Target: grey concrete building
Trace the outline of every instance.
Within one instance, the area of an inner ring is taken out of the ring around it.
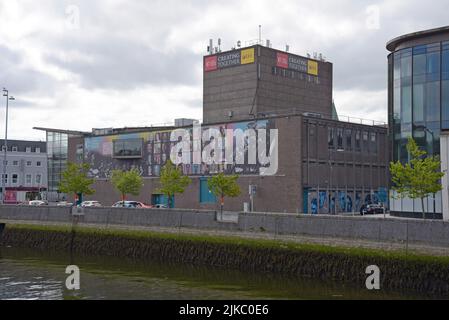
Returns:
[[[318,60],[307,58],[259,45],[211,55],[204,57],[203,110],[203,120],[204,124],[225,121],[232,121],[249,120],[265,116],[275,116],[307,112],[318,114],[325,118],[332,118],[332,64],[323,60]]]
[[[345,212],[358,212],[363,203],[386,202],[387,184],[387,128],[383,125],[366,125],[337,121],[332,101],[332,64],[323,60],[310,59],[257,45],[204,57],[204,89],[203,122],[200,134],[202,149],[213,141],[210,137],[204,141],[203,130],[212,129],[224,134],[216,139],[223,139],[225,145],[228,132],[256,130],[259,139],[259,129],[269,132],[267,150],[273,146],[271,139],[272,129],[278,134],[277,152],[278,157],[277,170],[274,174],[266,175],[262,174],[273,162],[263,164],[250,162],[249,139],[244,141],[244,165],[234,161],[238,152],[234,145],[232,162],[220,161],[210,164],[204,162],[183,164],[178,167],[193,181],[184,194],[176,196],[174,200],[176,207],[183,208],[214,209],[218,207],[217,199],[211,194],[207,182],[209,177],[220,172],[239,175],[238,182],[243,193],[238,197],[226,200],[225,209],[238,211],[243,209],[246,202],[254,211],[329,214]],[[137,169],[144,179],[144,186],[140,195],[129,199],[152,204],[166,203],[165,197],[158,192],[161,169],[170,157],[170,151],[178,141],[170,137],[173,131],[181,128],[195,130],[182,120],[174,127],[158,127],[110,129],[94,129],[88,133],[40,128],[47,131],[47,140],[50,146],[64,137],[63,142],[58,144],[65,165],[67,161],[88,163],[91,169],[89,174],[95,179],[95,195],[87,198],[111,205],[121,198],[110,182],[112,169],[124,170]],[[191,138],[192,146],[196,138]]]
[[[290,212],[321,214],[332,214],[344,212],[358,212],[361,205],[373,202],[384,202],[387,184],[387,129],[383,126],[371,126],[305,116],[301,114],[291,114],[287,116],[265,117],[250,121],[226,122],[204,125],[203,130],[210,128],[233,130],[256,128],[277,129],[279,137],[278,152],[278,170],[274,175],[262,176],[258,165],[228,165],[224,164],[212,165],[181,165],[182,172],[191,178],[192,182],[184,194],[175,196],[175,207],[184,208],[214,209],[218,206],[216,198],[210,194],[207,182],[207,178],[219,172],[240,174],[239,182],[242,192],[239,197],[226,200],[225,209],[230,210],[244,210],[244,203],[253,203],[253,211]],[[94,130],[90,133],[76,136],[68,136],[67,161],[88,163],[91,168],[90,175],[94,177],[96,194],[85,199],[99,200],[105,205],[111,205],[121,198],[110,182],[110,172],[115,169],[127,170],[134,168],[139,170],[144,179],[144,186],[140,195],[130,199],[152,204],[165,203],[167,199],[158,192],[160,170],[169,157],[174,141],[170,141],[170,133],[177,128],[173,127],[150,128],[115,129],[103,131]],[[128,144],[138,151],[134,156],[123,157],[120,149]],[[256,192],[251,197],[249,192],[250,186],[255,186]]]
[[[6,164],[4,158],[5,145],[4,140],[0,140],[0,144],[2,147],[0,155],[0,171],[2,179],[0,182],[1,191],[1,195],[5,194],[5,203],[14,204],[43,197],[48,188],[47,177],[47,156],[46,152],[47,144],[43,141],[8,140],[6,156]],[[4,175],[5,163],[6,165],[6,176]],[[3,185],[5,185],[5,193],[3,193]]]

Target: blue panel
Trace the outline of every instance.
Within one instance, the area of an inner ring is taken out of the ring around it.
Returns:
[[[217,201],[215,195],[211,192],[210,191],[208,185],[207,178],[200,178],[200,203],[216,203]]]
[[[308,209],[309,193],[309,188],[304,188],[303,191],[303,213],[306,214],[308,213]]]

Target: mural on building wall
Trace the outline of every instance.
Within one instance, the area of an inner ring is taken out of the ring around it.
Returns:
[[[138,169],[142,176],[147,177],[156,177],[160,175],[161,169],[170,157],[170,153],[172,149],[179,141],[170,141],[171,130],[163,130],[165,131],[134,133],[109,136],[89,137],[85,139],[85,161],[91,166],[90,175],[98,179],[104,179],[109,178],[113,170],[118,169],[123,170]],[[230,174],[234,173],[241,174],[259,174],[260,164],[236,164],[234,160],[234,164],[226,164],[222,163],[209,165],[205,164],[184,164],[179,166],[185,175],[205,175],[223,172]],[[263,120],[259,121],[254,121],[226,124],[214,126],[202,127],[203,131],[207,129],[212,128],[219,130],[223,134],[228,130],[267,129],[267,131],[274,128],[274,121],[268,120]],[[114,141],[135,141],[141,138],[142,144],[141,156],[135,157],[124,157],[122,158],[114,156]],[[248,156],[248,142],[246,139],[244,148],[245,158]],[[203,149],[210,142],[203,139],[202,144]],[[233,152],[235,161],[236,155],[235,140]],[[190,131],[192,135],[192,129]]]
[[[359,191],[355,192],[351,191],[345,192],[346,191],[331,192],[329,195],[327,191],[320,191],[318,196],[317,192],[313,191],[309,193],[309,200],[308,207],[310,210],[309,212],[313,214],[332,214],[336,212],[339,213],[349,213],[353,212],[358,213],[363,204],[379,203],[381,199],[378,191],[375,191],[371,194],[368,192],[363,193]]]

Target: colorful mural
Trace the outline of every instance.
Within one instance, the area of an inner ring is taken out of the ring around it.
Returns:
[[[353,212],[358,213],[363,204],[379,203],[381,198],[378,191],[371,193],[367,191],[363,193],[359,191],[355,192],[349,189],[348,192],[342,191],[328,193],[327,191],[320,191],[319,194],[315,191],[310,191],[308,199],[308,213],[317,214],[317,213],[324,214],[342,213],[344,212],[349,213]]]
[[[124,170],[129,170],[135,168],[139,170],[142,176],[146,177],[159,176],[161,169],[170,157],[170,153],[172,149],[179,141],[170,141],[171,130],[164,130],[166,131],[147,132],[106,136],[91,137],[85,138],[85,161],[91,166],[90,175],[98,179],[104,179],[109,178],[113,170],[117,169]],[[205,164],[184,164],[179,166],[185,175],[205,175],[223,172],[230,174],[234,173],[243,174],[259,174],[260,165],[256,164],[244,164],[240,165],[235,163],[231,164],[226,164],[222,163],[209,165]],[[143,143],[142,157],[131,159],[121,159],[113,157],[113,148],[115,140],[125,140],[127,139],[142,139]],[[216,129],[223,133],[227,130],[267,129],[274,129],[274,121],[262,120],[260,121],[255,121],[225,124],[214,126],[202,127],[202,131],[212,128]],[[244,151],[246,158],[248,151],[248,144],[246,140]],[[202,140],[202,148],[211,142]],[[235,142],[234,144],[234,160],[236,155]],[[223,141],[223,149],[226,147]],[[190,131],[192,135],[192,129]]]

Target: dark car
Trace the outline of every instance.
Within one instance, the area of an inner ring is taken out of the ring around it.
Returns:
[[[378,204],[369,204],[364,208],[363,212],[364,216],[366,214],[383,214],[385,209],[382,205]]]

